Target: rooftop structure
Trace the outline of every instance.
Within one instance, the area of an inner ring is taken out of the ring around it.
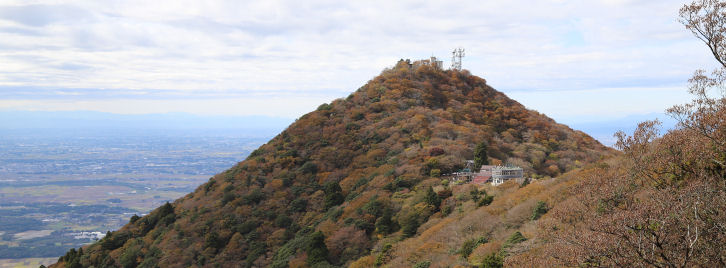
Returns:
[[[412,63],[411,64],[409,60],[406,60],[410,67],[417,68],[421,66],[431,66],[437,69],[441,70],[443,67],[443,61],[439,60],[434,56],[431,56],[430,59],[425,59],[417,61],[416,61]]]
[[[438,69],[442,69],[443,67],[443,61],[437,59],[436,57],[432,56],[431,55],[430,61],[432,66]]]

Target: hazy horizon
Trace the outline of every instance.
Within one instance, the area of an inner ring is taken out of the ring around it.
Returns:
[[[145,114],[137,115],[119,114],[90,111],[4,111],[0,110],[0,135],[10,130],[81,130],[85,131],[95,129],[100,131],[113,130],[143,131],[147,132],[177,130],[192,135],[226,135],[233,134],[237,136],[258,137],[272,137],[283,130],[297,119],[261,115],[239,116],[204,116],[185,113]],[[581,118],[567,118],[563,120],[554,118],[557,122],[584,132],[608,146],[612,146],[615,142],[614,133],[620,130],[628,132],[634,130],[638,123],[647,120],[658,119],[663,122],[663,130],[669,129],[676,123],[673,119],[662,113],[651,113],[610,119],[595,118],[588,120]]]

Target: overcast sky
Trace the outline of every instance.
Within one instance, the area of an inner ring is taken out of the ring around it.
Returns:
[[[39,110],[52,111],[87,110],[129,114],[180,112],[209,115],[267,115],[295,118],[314,109],[321,103],[346,96],[401,58],[420,59],[435,55],[450,64],[451,49],[465,47],[464,68],[486,79],[490,85],[528,106],[562,121],[605,119],[659,112],[670,106],[688,100],[685,83],[695,69],[715,66],[704,46],[677,22],[678,9],[686,2],[668,0],[528,1],[323,1],[18,1],[0,0],[0,110]]]

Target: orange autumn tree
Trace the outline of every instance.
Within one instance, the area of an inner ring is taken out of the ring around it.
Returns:
[[[606,162],[581,173],[583,180],[575,195],[551,211],[552,219],[541,223],[541,229],[554,230],[548,238],[552,242],[545,248],[554,258],[531,261],[540,263],[579,266],[726,267],[726,212],[726,96],[723,91],[726,67],[724,60],[726,44],[726,3],[712,0],[698,0],[680,9],[681,22],[707,45],[720,67],[710,73],[699,69],[689,81],[689,91],[694,97],[693,102],[668,108],[668,113],[678,121],[675,128],[660,137],[657,121],[642,122],[631,136],[618,131],[616,146],[626,154],[618,160]]]

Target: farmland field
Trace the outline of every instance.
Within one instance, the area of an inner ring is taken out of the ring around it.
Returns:
[[[219,133],[144,131],[110,132],[73,132],[12,131],[4,130],[0,132],[0,267],[31,266],[52,262],[69,249],[97,240],[110,230],[115,230],[127,222],[133,214],[143,215],[152,209],[192,191],[211,176],[242,160],[253,150],[267,140],[270,136],[231,132]]]

